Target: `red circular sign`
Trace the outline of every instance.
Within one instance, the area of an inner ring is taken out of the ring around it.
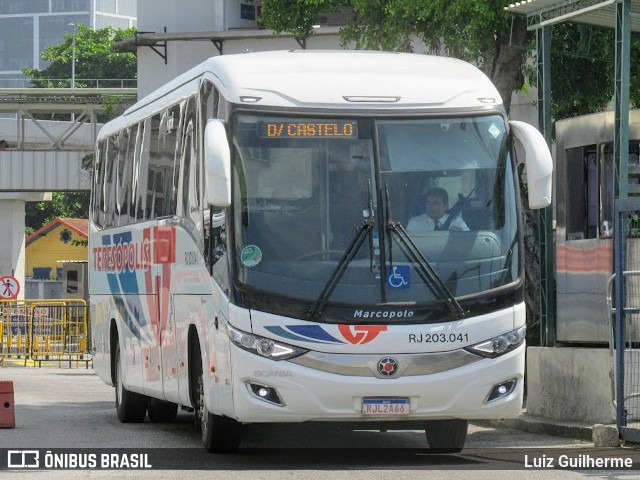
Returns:
[[[20,285],[17,279],[12,276],[6,275],[4,276],[0,276],[0,299],[11,300],[16,299],[20,291]]]

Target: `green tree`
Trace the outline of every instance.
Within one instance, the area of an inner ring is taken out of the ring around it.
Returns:
[[[527,60],[535,60],[535,39],[526,29],[525,19],[508,13],[503,9],[513,0],[294,0],[263,0],[261,22],[277,32],[290,32],[298,38],[310,37],[319,14],[348,6],[354,10],[354,19],[341,29],[341,41],[343,45],[354,45],[358,49],[412,51],[415,39],[422,40],[431,53],[444,54],[469,61],[485,72],[497,87],[508,111],[512,92],[525,88],[527,79],[533,87],[537,84],[535,70]],[[605,110],[612,100],[614,88],[614,30],[589,25],[562,23],[552,27],[552,118],[559,119]],[[631,105],[640,107],[640,35],[633,34],[631,52]]]
[[[114,51],[113,46],[114,42],[133,36],[136,28],[122,29],[115,29],[108,27],[94,30],[80,23],[76,32],[75,53],[76,58],[75,67],[75,84],[76,88],[89,87],[96,87],[94,79],[122,79],[131,80],[137,77],[137,59],[135,53],[118,53]],[[68,33],[60,44],[47,47],[43,50],[41,55],[42,59],[51,62],[45,69],[36,69],[26,68],[22,71],[31,78],[31,82],[34,87],[46,88],[51,87],[71,87],[71,79],[73,48],[73,34]],[[120,82],[106,82],[101,82],[100,86],[107,87],[120,87]],[[123,86],[135,86],[135,84],[126,84]]]
[[[503,7],[508,4],[508,0],[433,0],[418,2],[414,0],[295,0],[264,0],[261,4],[261,22],[277,32],[288,32],[300,38],[304,38],[312,33],[314,23],[319,13],[349,6],[353,8],[355,18],[340,31],[343,45],[355,44],[357,48],[411,51],[414,38],[422,40],[432,52],[445,54],[473,62],[489,76],[502,96],[508,111],[512,92],[521,88],[524,83],[523,69],[527,51],[519,47],[526,44],[527,35],[525,19],[513,17],[505,12]]]
[[[552,32],[551,53],[552,119],[562,119],[602,111],[608,108],[614,97],[615,57],[615,33],[613,29],[582,24],[563,23],[553,26]],[[634,108],[640,107],[640,35],[632,32],[631,39],[630,83],[630,106]],[[531,74],[532,84],[536,84],[535,76]]]
[[[29,234],[53,220],[57,217],[70,218],[87,218],[89,205],[89,192],[84,191],[78,192],[52,192],[52,201],[32,202],[26,202],[25,207],[25,234]]]

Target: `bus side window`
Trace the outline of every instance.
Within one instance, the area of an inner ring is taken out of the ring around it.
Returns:
[[[97,226],[104,227],[104,191],[102,187],[104,180],[104,173],[105,151],[106,141],[103,140],[99,142],[96,154],[94,178],[94,188],[93,192],[94,196],[93,201],[93,220]]]
[[[209,207],[207,216],[209,221],[205,221],[205,235],[204,256],[209,272],[212,276],[224,290],[228,290],[229,286],[228,271],[228,264],[226,260],[226,254],[227,250],[226,241],[226,210],[213,207]]]
[[[118,152],[118,147],[119,143],[117,137],[113,136],[108,139],[105,163],[104,192],[104,212],[105,210],[104,227],[110,227],[118,224],[114,217],[117,213],[116,208],[117,170]]]
[[[150,156],[150,147],[152,139],[152,133],[154,121],[158,115],[153,118],[144,120],[144,129],[137,170],[138,173],[135,185],[135,195],[136,221],[142,221],[146,219],[147,184],[148,184]],[[159,118],[157,118],[156,126],[159,122]]]
[[[202,84],[200,91],[200,110],[202,126],[200,131],[204,131],[204,124],[206,123],[206,119],[211,118],[217,118],[219,98],[219,92],[210,81],[205,80]]]
[[[122,170],[119,174],[119,191],[120,213],[120,225],[123,226],[132,222],[131,205],[133,203],[132,194],[132,183],[134,163],[134,155],[136,144],[138,125],[136,124],[127,129],[127,142],[124,153],[124,165]]]

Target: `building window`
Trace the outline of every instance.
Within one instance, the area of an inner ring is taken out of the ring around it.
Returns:
[[[43,13],[49,13],[49,0],[30,0],[28,1],[4,1],[0,2],[0,14],[20,14]]]
[[[116,0],[96,0],[96,11],[99,12],[117,14],[116,5]]]
[[[52,12],[90,12],[90,0],[52,0]]]
[[[5,48],[1,48],[2,53],[0,56],[0,70],[19,70],[25,67],[32,67],[34,64],[33,52],[34,44],[33,32],[34,24],[33,18],[29,17],[17,17],[13,18],[0,18],[0,44]]]

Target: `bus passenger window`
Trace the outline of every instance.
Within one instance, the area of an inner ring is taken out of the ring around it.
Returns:
[[[205,212],[205,224],[204,233],[205,237],[204,248],[204,256],[209,272],[212,276],[225,290],[229,288],[228,271],[228,264],[226,260],[226,254],[227,250],[226,241],[226,210],[210,207],[208,215]]]

